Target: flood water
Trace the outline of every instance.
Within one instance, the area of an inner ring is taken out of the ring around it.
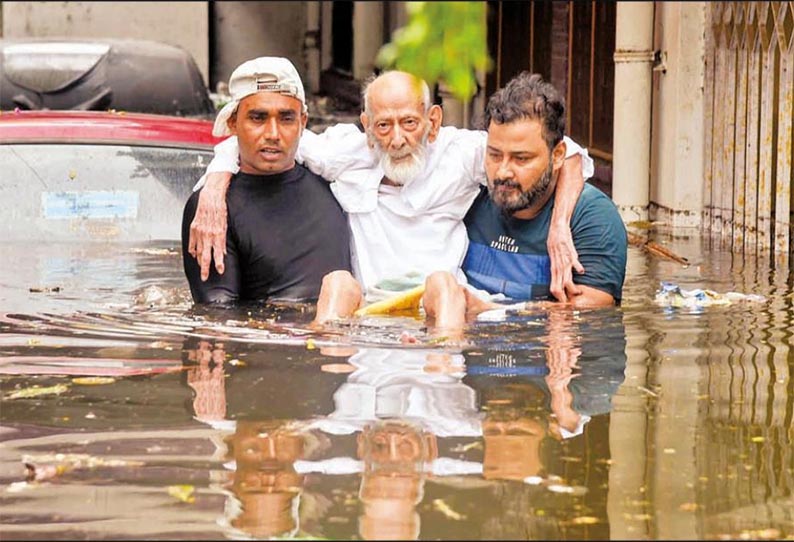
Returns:
[[[422,321],[409,317],[343,322],[322,335],[307,332],[311,307],[295,306],[213,311],[192,309],[177,245],[1,245],[5,263],[0,271],[0,538],[5,539],[164,539],[282,538],[349,539],[794,539],[794,373],[792,277],[761,262],[712,247],[705,240],[657,238],[693,263],[688,268],[630,247],[623,306],[595,311],[540,311],[472,325],[465,347],[449,346],[426,335]],[[691,309],[660,306],[653,301],[661,280],[685,287],[760,294],[767,300]]]

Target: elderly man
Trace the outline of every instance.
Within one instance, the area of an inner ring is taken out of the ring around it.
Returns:
[[[491,294],[518,301],[540,300],[549,298],[550,268],[549,254],[546,249],[559,177],[566,153],[564,140],[565,108],[559,92],[539,75],[523,72],[491,97],[486,109],[487,143],[485,162],[487,189],[482,190],[465,218],[470,241],[463,267],[469,286],[461,288],[453,275],[443,272],[432,274],[428,279],[424,300],[424,309],[439,328],[461,328],[466,315],[501,306],[483,299]],[[610,199],[596,188],[586,185],[576,205],[571,220],[573,241],[582,263],[589,272],[573,277],[582,293],[569,302],[576,307],[610,306],[620,302],[627,255],[627,233],[616,208]]]
[[[325,278],[318,305],[317,321],[351,315],[365,297],[368,301],[423,283],[427,275],[436,270],[443,270],[453,274],[462,282],[466,280],[460,268],[468,244],[463,218],[485,180],[483,164],[486,133],[441,126],[442,114],[440,107],[431,104],[429,89],[425,82],[408,73],[394,71],[376,77],[364,90],[364,109],[361,119],[365,135],[352,125],[336,125],[318,136],[307,131],[302,139],[298,157],[313,171],[333,181],[332,190],[349,217],[352,232],[353,274],[338,271]],[[216,267],[222,271],[222,223],[211,216],[223,217],[223,195],[229,181],[227,175],[210,176],[192,230],[191,253],[200,254],[202,269],[210,265],[210,247],[215,253]],[[555,213],[556,239],[569,239],[568,220],[582,186],[582,164],[574,150],[580,148],[571,142],[570,148],[575,159],[566,164]],[[237,149],[235,141],[231,138],[216,148],[216,157],[208,171],[236,171]],[[565,299],[565,287],[572,295],[580,292],[569,278],[562,275],[551,291]],[[576,254],[563,250],[570,245],[564,242],[551,242],[559,254]],[[560,263],[556,268],[570,271],[571,261],[579,272],[585,271],[576,261],[568,260],[568,267]],[[593,166],[585,151],[581,151],[589,173]]]
[[[232,100],[218,114],[213,131],[215,135],[236,135],[239,146],[240,167],[227,196],[228,212],[226,271],[222,274],[213,272],[207,281],[201,280],[199,264],[188,253],[189,228],[195,214],[201,192],[194,193],[186,204],[182,225],[183,263],[194,301],[219,303],[272,300],[313,300],[317,298],[323,276],[332,271],[350,268],[349,231],[346,217],[331,193],[328,182],[295,163],[298,142],[308,120],[303,85],[293,65],[285,58],[261,57],[242,64],[232,73],[229,84]]]

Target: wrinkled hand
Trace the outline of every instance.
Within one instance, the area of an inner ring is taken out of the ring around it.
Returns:
[[[547,240],[547,247],[551,263],[551,274],[550,293],[561,302],[567,302],[571,298],[582,294],[581,288],[573,282],[573,270],[580,274],[586,272],[578,259],[578,254],[573,243],[569,223],[551,223]]]
[[[201,190],[195,215],[190,227],[188,251],[193,257],[197,258],[200,268],[201,281],[206,281],[209,276],[210,265],[214,257],[216,271],[222,275],[224,271],[224,257],[226,251],[227,208],[225,198],[226,189],[212,188],[210,182]],[[209,174],[209,179],[216,175],[224,178],[227,173]]]

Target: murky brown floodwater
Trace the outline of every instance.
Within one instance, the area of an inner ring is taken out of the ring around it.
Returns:
[[[0,275],[0,382],[2,386],[0,445],[0,537],[4,539],[183,539],[254,538],[593,539],[794,538],[794,352],[792,342],[792,277],[693,240],[675,240],[669,245],[694,263],[688,269],[630,248],[624,304],[620,309],[532,314],[473,326],[466,349],[444,347],[425,337],[420,320],[377,319],[341,326],[322,337],[302,330],[311,316],[304,306],[252,311],[192,311],[176,246],[3,245]],[[660,279],[694,287],[762,294],[768,301],[691,310],[660,307],[653,302]],[[398,337],[407,329],[420,339],[416,345],[400,346]]]

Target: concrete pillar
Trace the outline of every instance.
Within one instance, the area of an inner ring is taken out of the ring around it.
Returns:
[[[331,1],[322,1],[320,4],[320,15],[321,37],[320,51],[321,71],[331,68],[333,61],[332,50],[333,52],[332,31],[333,6]]]
[[[358,1],[354,3],[353,28],[353,77],[358,80],[364,79],[373,73],[375,59],[378,51],[383,44],[383,2],[362,2]]]
[[[285,1],[224,1],[215,3],[215,18],[213,22],[216,39],[216,47],[212,69],[217,81],[228,81],[232,71],[244,61],[261,56],[282,56],[291,60],[305,82],[306,74],[303,51],[306,10],[301,3]]]
[[[651,114],[651,73],[653,58],[653,24],[654,2],[618,2],[616,14],[615,86],[613,164],[613,181],[612,196],[624,221],[647,220],[649,197]]]
[[[662,62],[653,72],[653,114],[650,195],[651,204],[650,213],[653,219],[669,223],[676,227],[700,227],[703,203],[704,157],[704,107],[706,6],[704,2],[657,2],[656,7],[656,48],[662,51]]]
[[[304,57],[306,68],[306,77],[304,83],[310,93],[315,94],[319,92],[320,86],[321,56],[321,5],[317,2],[306,2],[306,29],[304,37]]]

